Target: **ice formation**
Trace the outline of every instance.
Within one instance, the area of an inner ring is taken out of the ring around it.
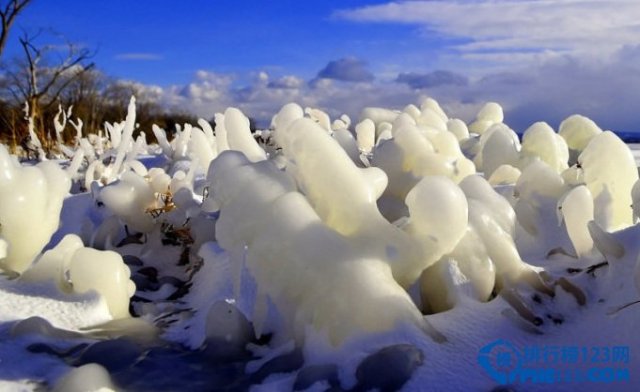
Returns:
[[[66,236],[53,248],[45,252],[30,269],[25,272],[21,278],[25,281],[54,281],[61,291],[68,293],[84,293],[92,289],[103,297],[113,318],[129,317],[129,299],[136,291],[135,283],[130,280],[130,271],[119,254],[112,251],[101,251],[85,247],[78,236],[72,234]]]
[[[483,106],[477,114],[476,120],[469,125],[469,131],[480,135],[487,131],[492,125],[496,124],[500,124],[504,121],[504,116],[502,108],[498,103],[492,102],[488,102]]]
[[[571,155],[570,163],[572,164],[576,161],[578,156],[586,147],[589,143],[591,139],[601,133],[603,131],[590,119],[580,115],[572,115],[560,123],[558,134],[565,139]]]
[[[27,269],[49,240],[58,227],[63,200],[69,191],[71,182],[67,175],[54,162],[43,162],[35,166],[21,166],[15,158],[9,155],[4,145],[0,145],[0,236],[6,243],[6,255],[0,261],[0,268],[20,273]]]
[[[57,383],[53,389],[54,392],[83,392],[87,391],[106,392],[117,390],[116,389],[107,370],[101,366],[96,364],[87,364],[73,370],[66,375]]]
[[[69,279],[75,292],[83,293],[89,290],[94,290],[104,297],[113,318],[120,318],[129,316],[129,299],[135,292],[135,284],[129,280],[130,270],[124,263],[120,255],[112,251],[100,251],[89,248],[79,248],[72,256],[68,266]]]
[[[543,122],[537,122],[528,128],[523,135],[521,155],[526,159],[538,158],[544,162],[550,167],[559,173],[568,168],[569,151],[565,139],[554,131],[549,125]]]
[[[588,144],[577,159],[583,171],[584,182],[591,192],[595,204],[594,211],[595,219],[598,224],[607,230],[618,230],[633,224],[633,212],[631,207],[633,203],[631,191],[638,178],[638,172],[633,155],[627,146],[613,132],[607,131],[599,134],[591,139]]]
[[[345,115],[332,119],[326,111],[287,103],[272,119],[270,128],[252,133],[248,117],[235,107],[215,115],[215,129],[205,120],[178,126],[171,141],[163,128],[152,127],[157,143],[147,145],[143,131],[135,137],[135,99],[131,100],[125,121],[106,125],[101,134],[83,136],[80,121],[71,122],[71,112],[60,110],[54,126],[59,136],[68,122],[78,131],[72,146],[60,147],[60,153],[72,162],[64,172],[53,160],[26,167],[0,146],[0,266],[21,276],[13,282],[1,277],[0,287],[47,287],[59,301],[82,301],[92,295],[108,310],[109,323],[94,327],[91,332],[66,331],[47,318],[17,324],[12,330],[56,336],[63,340],[107,339],[71,355],[46,344],[37,349],[63,357],[77,368],[51,385],[60,390],[120,387],[144,368],[171,358],[225,366],[240,390],[268,381],[271,373],[292,373],[288,387],[322,383],[346,389],[400,387],[415,374],[439,370],[421,365],[463,344],[459,333],[477,320],[519,330],[523,337],[542,336],[568,318],[575,329],[589,306],[602,310],[595,301],[626,290],[630,278],[640,291],[640,248],[629,239],[637,237],[640,213],[640,182],[633,154],[614,133],[602,130],[589,119],[576,115],[563,120],[558,132],[542,121],[529,126],[521,140],[505,122],[502,108],[492,101],[483,106],[470,124],[448,116],[438,102],[430,98],[400,110],[366,107],[356,123]],[[185,346],[159,346],[158,339],[140,319],[152,322],[165,339]],[[376,373],[393,361],[400,381]],[[123,350],[103,358],[96,354],[107,348]],[[220,377],[199,374],[209,382]],[[100,365],[88,365],[81,360],[95,360]],[[113,338],[127,330],[127,339]],[[199,365],[184,371],[191,375]]]
[[[379,331],[391,328],[399,321],[422,323],[419,313],[404,290],[394,281],[389,265],[382,260],[375,258],[376,251],[361,249],[365,252],[359,256],[357,243],[351,245],[346,236],[363,227],[354,227],[343,221],[331,221],[331,212],[327,211],[324,221],[301,194],[295,191],[294,183],[274,166],[266,162],[251,165],[243,155],[224,153],[210,168],[210,184],[216,191],[213,196],[221,207],[221,214],[216,229],[220,244],[228,250],[241,252],[247,246],[246,264],[258,284],[258,296],[268,295],[289,320],[296,335],[300,338],[305,326],[310,323],[327,331],[334,343],[359,331]],[[372,311],[377,305],[390,308],[382,318]],[[263,300],[259,298],[254,315],[265,315]],[[294,281],[282,274],[283,269],[290,271],[298,277]],[[258,332],[264,320],[258,317],[254,320]],[[283,240],[291,245],[282,249]],[[242,218],[247,214],[254,217],[250,220]],[[318,128],[318,134],[328,135]],[[308,127],[316,127],[314,123],[308,123]],[[336,204],[335,208],[347,208]]]
[[[593,204],[592,196],[589,190],[586,186],[582,185],[572,189],[563,196],[559,201],[558,210],[559,208],[559,222],[564,221],[567,231],[572,243],[577,256],[582,257],[590,255],[593,249],[593,240],[589,232],[588,227],[589,222],[594,219]]]

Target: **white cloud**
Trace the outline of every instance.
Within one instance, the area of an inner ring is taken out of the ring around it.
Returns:
[[[301,79],[293,75],[288,75],[269,82],[268,85],[269,88],[282,89],[298,89],[304,85],[304,80]]]
[[[463,86],[468,84],[468,78],[463,75],[454,72],[443,70],[437,70],[429,73],[403,72],[399,73],[396,79],[397,82],[404,83],[415,89],[420,89],[431,88],[446,85],[454,85]]]
[[[331,61],[322,69],[318,72],[317,77],[319,79],[329,79],[350,82],[369,82],[373,80],[374,76],[367,68],[367,64],[363,61],[354,57],[347,57],[332,61]]]
[[[474,60],[515,62],[534,59],[542,54],[568,54],[578,56],[606,56],[626,45],[635,44],[640,33],[640,0],[510,0],[452,1],[436,0],[432,1],[401,1],[336,11],[334,17],[362,23],[396,23],[420,26],[425,34],[458,39],[450,48]]]
[[[469,122],[483,103],[490,100],[500,102],[505,109],[507,123],[518,131],[523,131],[535,121],[546,121],[555,126],[570,114],[579,113],[592,118],[604,128],[623,131],[639,130],[640,118],[636,107],[640,97],[640,45],[623,47],[607,58],[597,62],[585,62],[573,55],[552,56],[540,63],[530,63],[502,71],[490,73],[480,78],[469,79],[467,83],[440,83],[441,81],[464,80],[464,74],[452,74],[455,78],[448,77],[449,73],[409,73],[392,81],[376,80],[356,83],[327,79],[317,79],[306,81],[294,75],[273,77],[264,71],[256,71],[248,84],[240,85],[238,76],[198,70],[190,84],[161,88],[151,85],[145,91],[167,106],[183,109],[208,119],[230,106],[237,107],[266,127],[272,117],[284,104],[292,102],[325,110],[334,118],[345,112],[355,120],[365,106],[380,106],[400,109],[411,103],[418,104],[428,95],[438,100],[449,114]]]
[[[146,84],[141,83],[136,81],[128,80],[118,80],[115,84],[128,90],[137,93],[139,99],[145,101],[149,102],[153,102],[164,103],[165,90],[161,87],[156,85]]]
[[[218,112],[223,112],[226,108],[231,106],[240,108],[249,116],[257,120],[261,126],[268,126],[271,118],[286,103],[295,102],[303,106],[317,107],[328,111],[333,117],[346,113],[356,118],[364,106],[378,105],[391,106],[401,108],[407,104],[416,101],[419,94],[403,84],[391,82],[385,83],[362,82],[358,83],[345,82],[326,79],[315,79],[313,84],[293,75],[288,75],[272,79],[265,71],[257,72],[249,85],[238,85],[235,75],[221,74],[204,71],[198,71],[191,82],[185,85],[175,85],[164,88],[160,100],[165,106],[183,109],[208,119]]]
[[[154,53],[123,53],[115,55],[115,60],[128,61],[158,61],[163,59],[162,55]]]

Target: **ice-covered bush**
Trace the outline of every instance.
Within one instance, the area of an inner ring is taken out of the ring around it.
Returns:
[[[107,304],[111,316],[115,318],[129,317],[129,299],[135,292],[135,285],[130,279],[130,271],[119,254],[112,251],[101,251],[90,248],[84,246],[81,239],[75,235],[67,235],[53,248],[45,252],[37,261],[32,268],[25,272],[22,279],[26,281],[53,281],[65,293],[83,293],[93,290],[102,296]]]
[[[15,158],[9,155],[5,147],[0,144],[0,236],[7,244],[6,256],[0,260],[0,267],[20,273],[27,269],[49,240],[58,227],[63,200],[69,191],[71,183],[69,177],[56,163],[48,161],[40,163],[35,166],[21,166]]]

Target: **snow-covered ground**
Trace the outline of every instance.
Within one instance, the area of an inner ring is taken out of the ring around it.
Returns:
[[[205,122],[182,128],[173,141],[166,140],[164,130],[154,129],[157,146],[132,137],[136,110],[132,103],[126,122],[108,125],[103,139],[78,138],[62,173],[42,164],[28,169],[1,153],[0,205],[0,264],[7,272],[0,276],[0,390],[248,390],[333,390],[570,391],[636,391],[640,386],[640,304],[625,306],[640,299],[640,226],[635,222],[640,144],[627,146],[585,118],[568,119],[557,133],[544,125],[531,126],[521,144],[502,120],[502,109],[489,103],[469,126],[444,114],[435,101],[427,100],[419,108],[410,104],[402,113],[368,107],[357,126],[344,117],[332,123],[324,112],[287,105],[274,118],[272,129],[253,139],[245,116],[233,108],[218,116],[215,130]],[[35,192],[29,176],[39,176],[51,194]],[[46,236],[45,245],[35,246],[28,237]],[[72,180],[65,188],[55,181],[65,175]],[[29,216],[19,237],[13,230]],[[51,230],[37,224],[53,221]]]

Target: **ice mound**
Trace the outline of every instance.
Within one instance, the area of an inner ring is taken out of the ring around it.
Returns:
[[[15,158],[9,155],[5,146],[0,144],[0,238],[4,244],[4,256],[0,261],[0,268],[20,273],[27,269],[49,240],[58,227],[63,200],[71,186],[71,181],[64,171],[60,169],[56,163],[46,161],[34,166],[21,166]]]
[[[20,279],[33,282],[42,281],[53,281],[62,292],[73,292],[81,294],[93,289],[105,299],[111,316],[115,318],[129,317],[129,299],[135,292],[136,288],[134,283],[129,279],[131,274],[129,268],[118,253],[111,251],[101,251],[90,248],[84,247],[81,239],[75,235],[66,235],[57,246],[45,252],[37,261],[33,267],[25,272]]]

